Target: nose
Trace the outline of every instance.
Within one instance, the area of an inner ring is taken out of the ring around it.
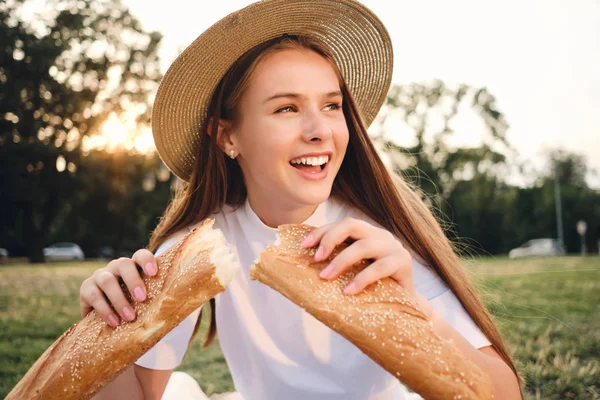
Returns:
[[[325,141],[331,138],[333,131],[328,122],[327,117],[320,112],[320,110],[310,110],[312,111],[305,112],[303,116],[303,140],[313,142],[318,142]]]

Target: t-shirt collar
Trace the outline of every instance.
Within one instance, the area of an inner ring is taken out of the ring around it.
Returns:
[[[268,226],[259,218],[250,205],[247,198],[241,210],[245,220],[244,229],[249,228],[255,238],[260,241],[270,243],[276,240],[276,229]],[[302,223],[317,227],[327,224],[327,211],[329,200],[326,201],[318,205],[314,212]]]

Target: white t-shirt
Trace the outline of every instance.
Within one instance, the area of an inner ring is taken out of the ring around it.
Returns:
[[[406,390],[399,381],[364,354],[356,347],[280,294],[263,284],[249,279],[249,269],[267,245],[275,241],[275,229],[266,226],[253,211],[247,202],[236,210],[229,206],[210,218],[215,218],[215,227],[223,232],[227,240],[236,249],[242,268],[224,292],[216,296],[216,317],[219,341],[233,379],[236,390],[247,400],[285,399],[290,400],[359,400],[400,400],[406,398]],[[491,344],[480,330],[452,292],[434,272],[413,258],[413,278],[417,290],[430,301],[436,311],[477,349]],[[199,313],[198,309],[135,363],[150,369],[174,369],[181,363]],[[332,197],[320,205],[304,223],[317,227],[350,217],[364,220],[378,226],[374,221],[359,211]],[[193,227],[168,239],[157,251],[157,255],[171,246]]]

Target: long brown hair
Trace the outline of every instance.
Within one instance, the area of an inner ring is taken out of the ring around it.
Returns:
[[[286,49],[306,49],[314,51],[328,60],[337,73],[343,97],[343,110],[349,130],[349,141],[346,155],[332,188],[332,194],[358,209],[404,241],[431,268],[435,271],[454,293],[499,354],[521,380],[514,363],[490,315],[471,283],[453,247],[430,210],[402,178],[388,171],[378,154],[359,115],[359,111],[329,51],[321,44],[310,38],[286,35],[261,44],[250,50],[236,61],[222,79],[212,97],[207,121],[211,118],[215,121],[222,119],[235,121],[240,98],[247,86],[257,65],[270,54]],[[200,151],[188,184],[177,193],[151,237],[149,247],[152,252],[170,235],[221,210],[224,204],[239,206],[246,200],[246,190],[240,168],[235,160],[230,160],[217,145],[217,124],[212,124],[210,135],[207,130],[209,125],[206,121],[202,129]],[[215,304],[213,298],[210,302],[211,320],[202,348],[207,347],[216,336]],[[202,318],[202,312],[194,332],[196,333]]]

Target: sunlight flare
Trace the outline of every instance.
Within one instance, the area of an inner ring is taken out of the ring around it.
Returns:
[[[155,148],[151,130],[148,126],[139,126],[135,119],[135,116],[130,113],[126,113],[120,116],[113,112],[109,117],[101,126],[98,134],[88,136],[83,139],[83,148],[84,152],[88,152],[92,150],[105,150],[112,153],[120,150],[131,151],[143,154],[149,154],[154,152]]]

